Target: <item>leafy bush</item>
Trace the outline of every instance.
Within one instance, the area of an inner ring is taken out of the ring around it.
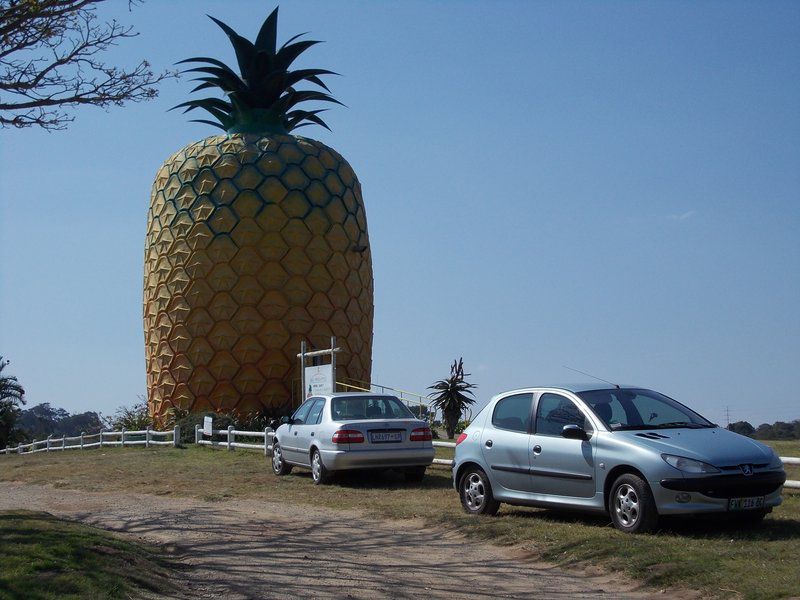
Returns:
[[[456,425],[454,432],[457,435],[463,433],[466,428],[470,425],[470,421],[468,420],[459,420],[457,424]]]
[[[180,444],[194,443],[195,426],[199,425],[202,430],[205,417],[209,416],[213,418],[213,428],[217,430],[226,429],[231,425],[235,429],[245,431],[262,431],[266,428],[270,427],[273,420],[292,413],[291,407],[287,406],[273,409],[265,409],[243,413],[232,411],[208,411],[200,413],[192,413],[179,409],[172,409],[167,419],[168,427],[180,426]]]
[[[127,430],[142,430],[153,427],[153,421],[149,413],[147,401],[144,397],[140,396],[139,401],[130,407],[124,406],[119,407],[113,416],[106,416],[102,417],[102,421],[105,428],[112,431],[118,431],[124,428]]]

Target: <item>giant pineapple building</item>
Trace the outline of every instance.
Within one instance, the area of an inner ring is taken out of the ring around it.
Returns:
[[[334,150],[317,141],[289,133],[302,124],[325,125],[317,111],[296,108],[307,101],[335,102],[319,77],[331,73],[321,69],[289,70],[293,60],[314,43],[302,40],[276,45],[277,8],[267,19],[253,44],[219,21],[235,48],[240,73],[218,61],[205,57],[188,59],[201,84],[196,89],[221,89],[228,99],[196,98],[180,105],[188,111],[204,109],[216,120],[201,120],[226,131],[189,145],[169,157],[157,173],[151,195],[145,247],[144,318],[148,397],[151,414],[161,422],[172,407],[190,411],[269,411],[289,405],[299,378],[298,352],[302,339],[319,348],[328,346],[332,335],[338,339],[337,371],[340,377],[370,381],[373,316],[373,279],[366,216],[358,180],[350,165]],[[309,83],[326,91],[296,89],[298,83]]]

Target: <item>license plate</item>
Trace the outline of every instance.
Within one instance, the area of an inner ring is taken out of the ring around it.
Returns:
[[[402,432],[370,432],[370,441],[373,443],[383,443],[402,442]]]
[[[734,498],[729,499],[729,510],[732,511],[759,509],[764,507],[764,496],[760,496],[756,497]]]

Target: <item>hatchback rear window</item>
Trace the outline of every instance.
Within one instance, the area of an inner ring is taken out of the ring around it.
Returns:
[[[399,399],[392,397],[380,397],[354,396],[352,397],[337,397],[332,400],[332,416],[334,420],[339,421],[373,419],[377,420],[398,419],[408,419],[415,418],[413,414]]]

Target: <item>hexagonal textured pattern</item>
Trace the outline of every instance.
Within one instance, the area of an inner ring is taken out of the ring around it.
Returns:
[[[144,276],[144,319],[148,396],[151,412],[158,422],[172,406],[192,411],[219,410],[250,411],[287,405],[299,378],[297,354],[302,339],[317,348],[327,347],[333,334],[342,350],[336,359],[340,376],[370,381],[373,325],[373,279],[366,218],[359,182],[348,163],[337,153],[318,141],[293,136],[213,135],[181,150],[164,162],[155,179],[148,216]]]

